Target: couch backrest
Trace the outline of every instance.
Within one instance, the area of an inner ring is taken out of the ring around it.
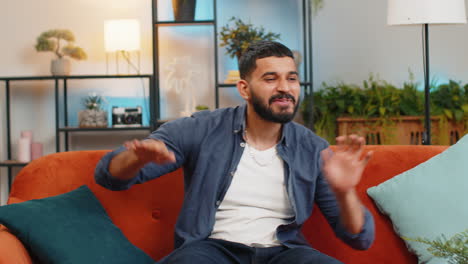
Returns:
[[[133,186],[130,190],[122,191],[110,191],[94,183],[94,170],[98,161],[108,151],[76,151],[51,154],[33,161],[29,165],[22,169],[15,179],[10,194],[9,203],[41,198],[65,193],[85,184],[90,188],[100,201],[113,221],[123,232],[130,241],[150,255],[156,260],[168,254],[173,248],[173,235],[174,225],[183,200],[183,183],[182,170],[178,170],[155,180],[139,185]],[[377,234],[375,243],[370,250],[361,252],[351,249],[334,237],[330,228],[318,209],[303,228],[304,233],[315,248],[339,259],[345,263],[416,263],[416,259],[407,251],[402,241],[394,234],[390,221],[381,214],[367,195],[366,190],[400,173],[413,167],[446,149],[446,146],[366,146],[366,149],[375,151],[373,159],[369,162],[358,188],[358,194],[363,202],[375,217]]]

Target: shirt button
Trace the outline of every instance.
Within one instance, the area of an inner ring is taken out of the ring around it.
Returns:
[[[241,143],[240,144],[241,147],[245,147],[245,143],[243,142]]]
[[[222,202],[218,200],[217,202],[216,200],[216,206],[219,206],[221,203]]]
[[[231,171],[230,175],[233,176],[235,175],[235,171]]]

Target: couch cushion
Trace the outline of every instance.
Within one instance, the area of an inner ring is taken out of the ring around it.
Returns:
[[[377,186],[368,189],[368,193],[374,200],[380,210],[389,216],[398,235],[411,238],[423,237],[433,240],[442,234],[449,237],[468,228],[468,208],[465,203],[468,199],[468,135],[442,153],[419,165]],[[416,254],[422,263],[443,263],[443,260],[435,258],[425,249],[429,246],[417,242],[405,241],[409,249]]]
[[[77,189],[67,193],[47,198],[34,200],[0,207],[0,223],[4,225],[23,242],[27,249],[43,263],[155,263],[152,259],[142,251],[130,243],[122,233],[118,227],[114,225],[97,199],[87,186],[83,186]]]

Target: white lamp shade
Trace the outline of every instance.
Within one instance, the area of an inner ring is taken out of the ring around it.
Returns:
[[[423,24],[462,24],[466,23],[465,4],[465,0],[388,0],[388,10],[387,23],[390,25],[400,25]]]
[[[105,21],[104,28],[105,51],[112,52],[124,50],[125,51],[132,51],[140,49],[140,28],[139,21],[135,19],[124,19],[120,20],[111,20]]]

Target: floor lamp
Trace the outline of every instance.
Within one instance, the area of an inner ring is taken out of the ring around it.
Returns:
[[[465,0],[388,0],[388,6],[387,21],[388,25],[423,25],[424,31],[423,44],[424,82],[425,104],[425,111],[424,115],[425,119],[425,131],[423,137],[423,144],[427,145],[431,145],[431,132],[430,109],[430,84],[429,61],[429,24],[462,24],[466,23],[465,6]]]

